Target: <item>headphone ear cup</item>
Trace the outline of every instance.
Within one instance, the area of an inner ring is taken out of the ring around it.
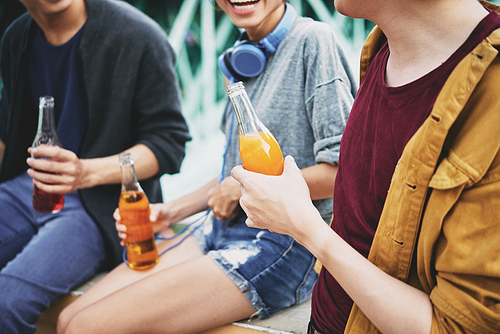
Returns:
[[[231,57],[233,48],[231,48],[219,56],[218,61],[219,68],[220,68],[222,72],[227,78],[242,81],[249,79],[240,75],[234,70],[231,64]]]
[[[230,60],[232,49],[231,47],[230,49],[229,49],[219,56],[218,60],[218,64],[220,69],[225,76],[230,79],[235,77],[235,72],[229,67],[231,67]]]
[[[231,54],[229,58],[232,69],[241,77],[249,78],[258,76],[263,71],[266,66],[266,56],[263,51],[259,48],[253,43],[249,42],[243,42],[233,49]]]

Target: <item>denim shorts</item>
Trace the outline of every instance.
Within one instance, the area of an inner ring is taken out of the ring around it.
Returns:
[[[245,223],[246,216],[242,211],[239,216],[227,224],[210,215],[202,228],[198,229],[193,235],[201,250],[213,259],[217,264],[240,289],[250,302],[255,310],[254,316],[263,319],[282,309],[302,302],[311,296],[313,288],[318,276],[314,269],[315,258],[302,246],[291,237],[265,230],[248,227]]]

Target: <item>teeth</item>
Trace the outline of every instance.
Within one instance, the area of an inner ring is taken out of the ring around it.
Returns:
[[[256,6],[254,5],[261,0],[231,0],[229,1],[234,8],[238,10],[247,10],[252,8]]]
[[[247,10],[252,8],[256,6],[252,4],[253,5],[233,5],[234,8],[238,10]]]

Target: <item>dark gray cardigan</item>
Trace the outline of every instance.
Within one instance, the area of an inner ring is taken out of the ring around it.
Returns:
[[[162,200],[159,178],[163,173],[178,173],[184,154],[185,142],[190,140],[186,123],[181,113],[174,64],[174,55],[164,31],[151,19],[133,7],[122,1],[99,0],[86,0],[88,18],[79,49],[79,55],[88,121],[88,126],[78,154],[81,159],[103,157],[116,154],[136,144],[143,144],[150,148],[157,157],[160,167],[159,175],[140,182],[151,202],[158,202]],[[0,178],[0,182],[13,178],[26,170],[27,149],[31,144],[36,131],[38,109],[30,104],[27,92],[27,66],[29,41],[37,25],[27,12],[16,20],[7,30],[2,41],[0,68],[4,85],[0,102],[0,137],[6,146]],[[120,184],[78,190],[82,203],[99,227],[105,238],[108,258],[107,269],[121,261],[121,250],[112,214],[117,205],[120,192]]]

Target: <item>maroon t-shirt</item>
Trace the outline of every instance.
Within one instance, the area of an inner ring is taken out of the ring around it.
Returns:
[[[368,256],[373,238],[386,198],[393,172],[406,144],[428,116],[437,96],[448,77],[457,64],[495,29],[500,26],[500,15],[490,10],[490,14],[485,17],[462,46],[442,65],[417,80],[399,87],[388,87],[385,83],[385,70],[390,51],[386,42],[372,61],[361,84],[349,117],[341,143],[339,167],[335,185],[333,229],[345,240],[364,256]],[[352,300],[324,267],[313,291],[311,322],[320,333],[343,333],[352,305]]]

